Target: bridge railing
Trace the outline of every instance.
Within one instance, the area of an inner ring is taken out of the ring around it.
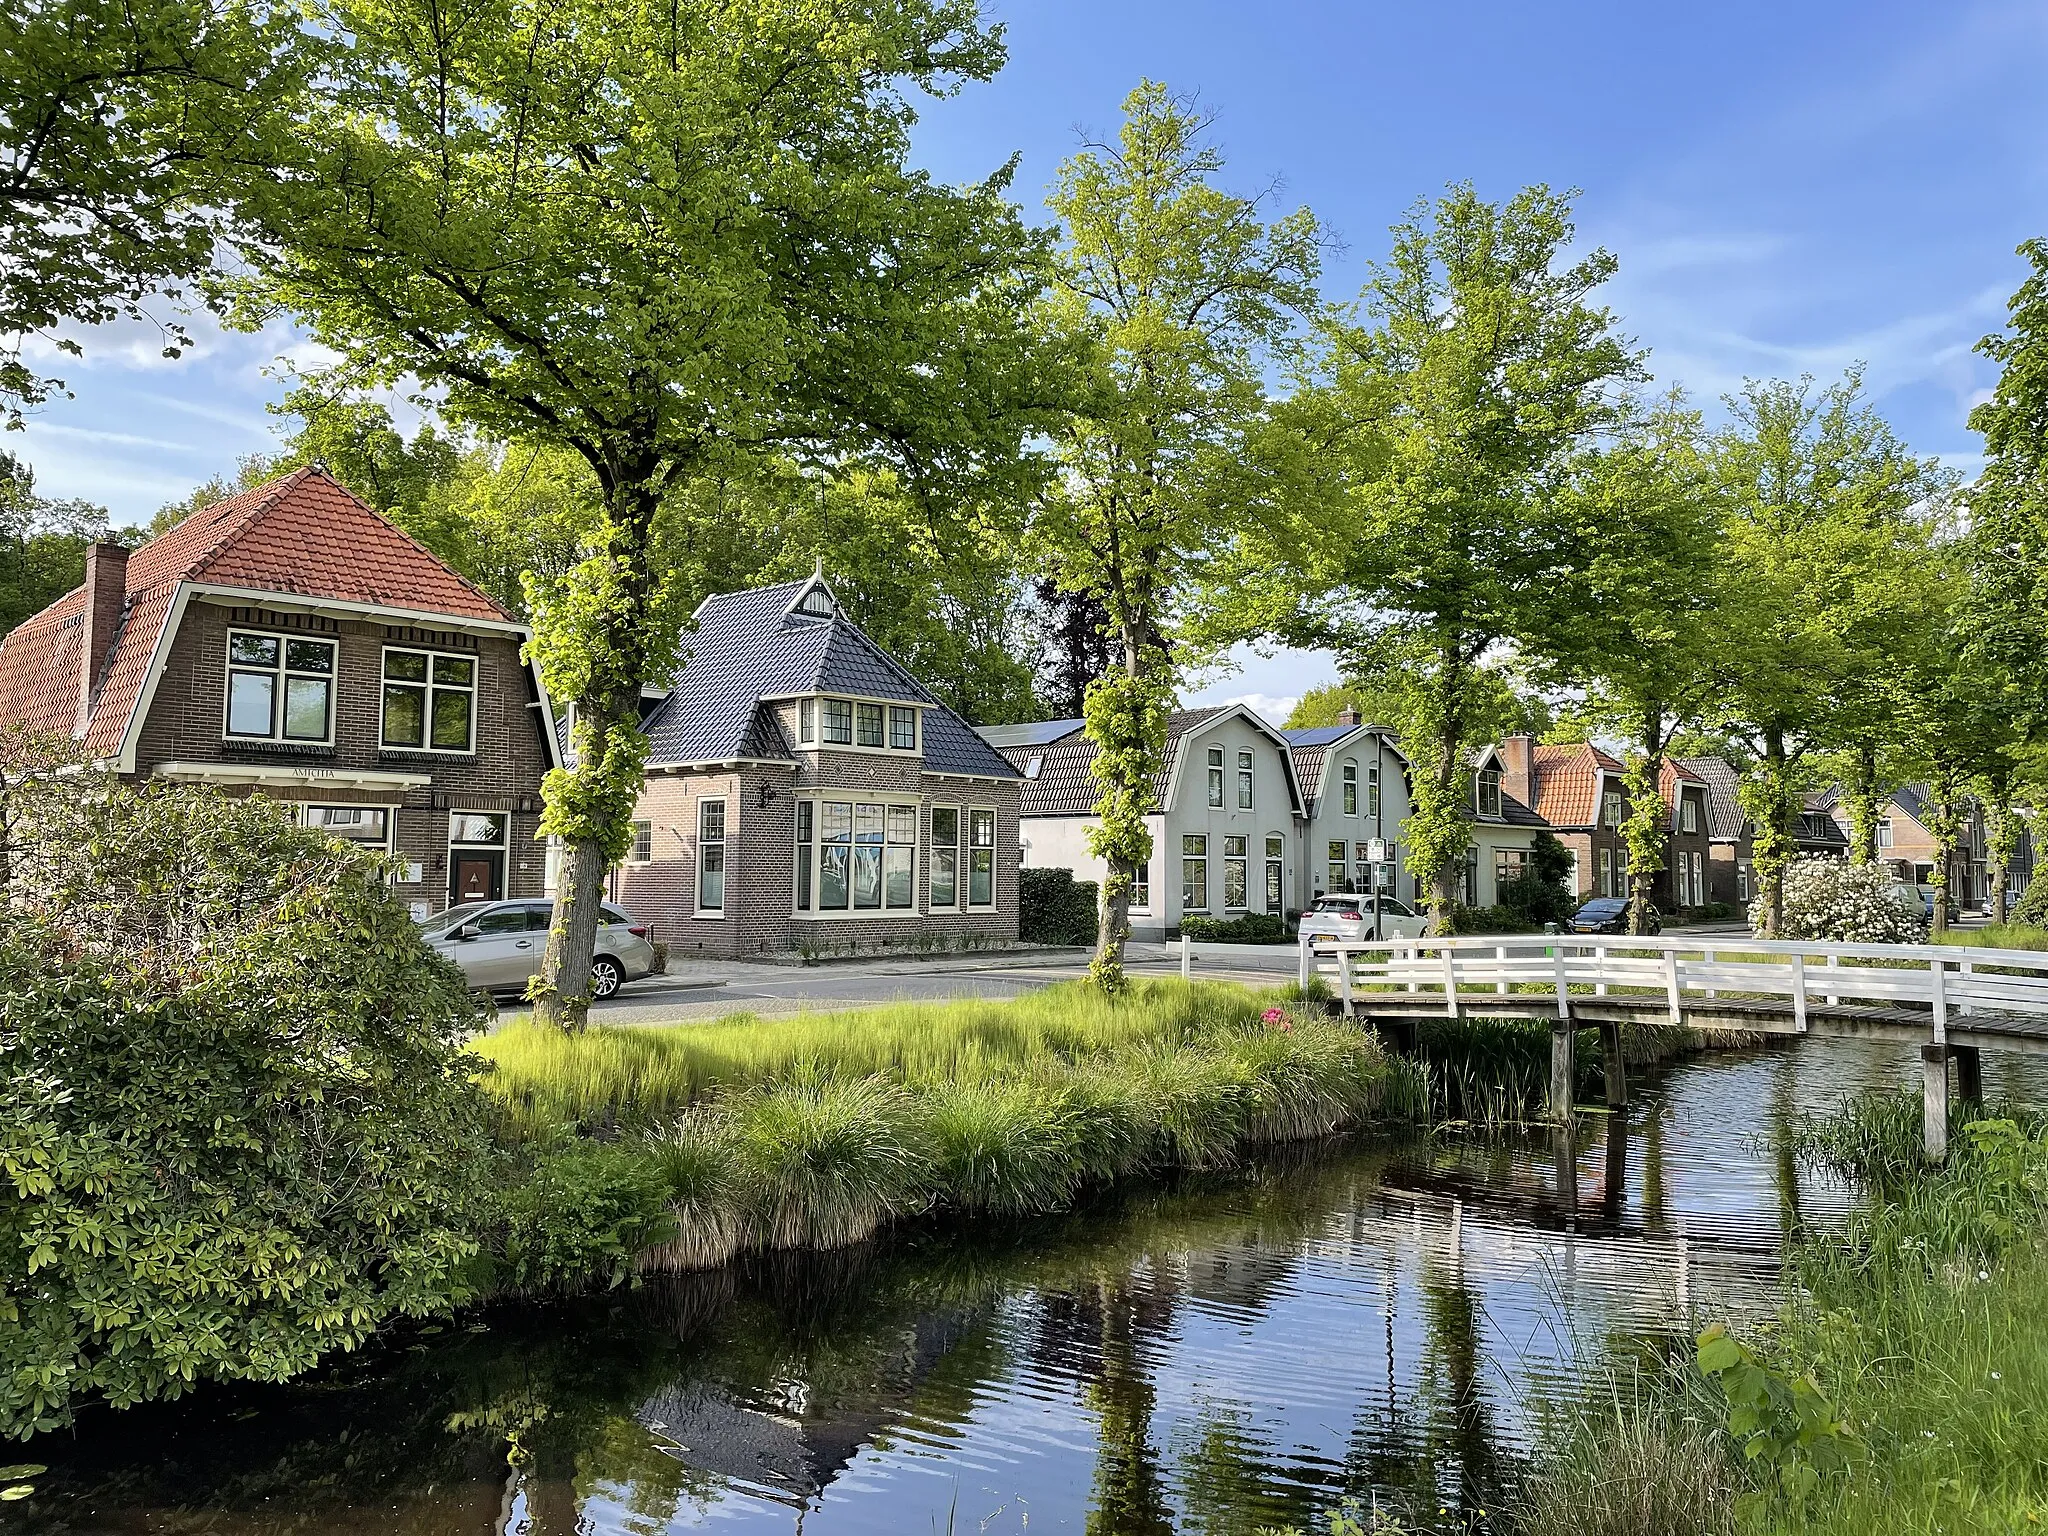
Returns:
[[[1543,996],[1561,1019],[1570,1016],[1573,1001],[1595,997],[1659,1001],[1674,1024],[1688,1009],[1715,1002],[1775,1005],[1790,1013],[1802,1032],[1816,1007],[1876,1007],[1927,1013],[1933,1043],[1942,1044],[1952,1017],[1985,1014],[2048,1017],[2048,953],[1941,946],[1815,943],[1693,936],[1516,935],[1392,940],[1366,943],[1304,942],[1300,952],[1300,980],[1322,975],[1350,1013],[1363,1004],[1380,1013],[1397,998],[1403,1011],[1457,1017],[1499,1007],[1502,995],[1516,995],[1518,1012]]]

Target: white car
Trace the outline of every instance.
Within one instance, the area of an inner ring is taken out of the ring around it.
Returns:
[[[1378,930],[1375,934],[1375,902],[1371,894],[1333,894],[1317,897],[1310,909],[1302,914],[1298,930],[1301,940],[1314,948],[1330,943],[1353,943],[1423,937],[1427,931],[1428,919],[1400,901],[1383,894],[1378,900]]]
[[[552,902],[507,900],[470,903],[447,909],[422,923],[422,936],[432,949],[456,963],[474,989],[497,996],[521,993],[540,966],[552,920]],[[625,983],[652,973],[654,954],[646,929],[613,903],[602,902],[591,976],[591,997],[601,1000],[614,996]]]

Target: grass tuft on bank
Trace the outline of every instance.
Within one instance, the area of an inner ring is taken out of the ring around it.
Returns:
[[[904,1005],[829,1018],[674,1028],[596,1028],[573,1038],[519,1025],[484,1042],[506,1138],[536,1172],[528,1187],[578,1204],[552,1227],[537,1210],[513,1236],[508,1286],[530,1292],[618,1280],[623,1254],[640,1270],[683,1270],[713,1266],[748,1248],[840,1248],[912,1213],[1015,1217],[1067,1209],[1089,1187],[1140,1174],[1225,1167],[1246,1149],[1408,1120],[1424,1102],[1417,1070],[1387,1055],[1373,1031],[1233,986],[1149,980],[1114,1002],[1076,984],[1013,1002]]]

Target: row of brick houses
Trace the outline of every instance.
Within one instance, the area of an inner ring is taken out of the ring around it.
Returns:
[[[0,642],[0,718],[78,740],[89,758],[131,778],[206,784],[287,801],[300,821],[397,858],[400,892],[422,916],[458,902],[548,895],[553,864],[538,837],[541,777],[563,760],[570,735],[520,651],[528,633],[514,616],[313,466],[221,501],[134,551],[94,545],[83,584]],[[824,576],[712,598],[698,610],[677,687],[647,692],[644,723],[652,747],[629,850],[611,892],[675,950],[707,955],[1000,942],[1016,937],[1020,864],[1102,873],[1086,845],[1098,788],[1079,719],[972,728],[846,618]],[[1154,793],[1153,858],[1138,882],[1133,919],[1139,937],[1167,937],[1188,917],[1296,911],[1326,892],[1370,890],[1421,903],[1401,835],[1411,807],[1408,766],[1393,732],[1348,712],[1332,727],[1283,731],[1236,705],[1175,712]],[[1537,835],[1553,833],[1574,856],[1569,884],[1581,899],[1628,889],[1622,764],[1592,742],[1550,745],[1519,735],[1471,755],[1472,831],[1459,896],[1485,907],[1526,867]],[[1670,845],[1655,895],[1666,911],[1748,900],[1750,847],[1730,765],[1712,757],[1670,762],[1660,783]],[[1900,879],[1925,883],[1935,858],[1924,793],[1909,786],[1891,797],[1879,828],[1880,852]],[[1846,813],[1825,794],[1804,807],[1798,836],[1804,852],[1846,853]],[[1973,811],[1949,885],[1966,904],[1986,895],[1983,823]],[[2024,840],[2014,890],[2032,867]]]

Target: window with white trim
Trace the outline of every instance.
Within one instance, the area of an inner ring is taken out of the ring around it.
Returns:
[[[380,741],[388,749],[467,753],[473,750],[476,694],[476,657],[388,646],[383,651]]]
[[[968,906],[986,908],[995,905],[994,868],[996,833],[996,812],[992,809],[970,809],[969,817]]]
[[[1608,789],[1603,796],[1602,824],[1610,828],[1619,828],[1624,820],[1623,795],[1619,789]]]
[[[817,699],[805,698],[798,701],[797,719],[798,725],[798,739],[800,744],[813,744],[816,740]]]
[[[1381,783],[1380,768],[1374,767],[1368,769],[1367,814],[1375,817],[1379,816],[1381,804]]]
[[[823,702],[823,743],[830,745],[851,745],[853,741],[853,707],[851,701],[827,698]]]
[[[1208,839],[1206,834],[1184,834],[1182,838],[1182,909],[1188,912],[1204,912],[1208,910]]]
[[[1881,849],[1893,847],[1893,826],[1891,821],[1888,817],[1879,819],[1876,825],[1876,846]]]
[[[698,885],[697,910],[701,913],[722,913],[725,907],[726,802],[722,799],[699,800],[698,837]]]
[[[1133,883],[1130,905],[1133,910],[1149,911],[1151,904],[1150,869],[1149,861],[1136,865],[1133,870]]]
[[[637,820],[632,823],[633,840],[626,861],[631,864],[643,865],[651,862],[653,837],[651,821]]]
[[[1207,773],[1208,805],[1213,808],[1221,808],[1224,804],[1224,751],[1220,746],[1207,749]]]
[[[1502,775],[1498,768],[1489,768],[1479,771],[1475,776],[1476,811],[1479,816],[1497,819],[1502,818]]]
[[[958,806],[936,806],[931,807],[930,908],[952,910],[959,906],[958,862],[960,838],[960,810]]]
[[[335,640],[230,629],[227,639],[226,701],[223,734],[228,739],[330,745],[333,738],[333,695],[338,645]]]
[[[878,704],[857,703],[855,707],[856,719],[856,745],[868,748],[881,748],[885,745],[884,722],[884,707]]]
[[[917,743],[917,712],[913,707],[899,706],[890,706],[888,711],[889,721],[889,747],[894,750],[915,751]]]
[[[1284,838],[1278,835],[1267,835],[1264,841],[1265,864],[1264,869],[1264,893],[1266,910],[1270,913],[1282,913],[1284,906]]]
[[[918,828],[918,807],[911,803],[827,800],[797,802],[797,855],[796,906],[799,911],[858,913],[901,912],[915,910],[915,857]],[[815,850],[815,877],[809,864]]]
[[[1237,757],[1238,767],[1237,781],[1238,809],[1254,809],[1254,753],[1249,750],[1240,750]]]
[[[1688,792],[1681,795],[1680,808],[1680,832],[1686,834],[1696,834],[1699,829],[1698,798]]]
[[[1346,762],[1342,767],[1342,801],[1343,813],[1348,816],[1355,816],[1358,812],[1358,768],[1356,762]]]
[[[1224,879],[1223,892],[1224,906],[1227,911],[1242,911],[1248,907],[1248,839],[1241,835],[1226,835],[1224,839]]]
[[[1349,889],[1348,860],[1348,844],[1342,840],[1330,840],[1327,845],[1327,891],[1332,894],[1343,893]]]
[[[392,849],[393,813],[389,807],[351,806],[335,806],[303,804],[296,809],[296,819],[305,827],[322,832],[367,851],[387,854]]]
[[[1610,898],[1615,895],[1614,882],[1613,849],[1601,848],[1598,854],[1597,893],[1604,898]]]

